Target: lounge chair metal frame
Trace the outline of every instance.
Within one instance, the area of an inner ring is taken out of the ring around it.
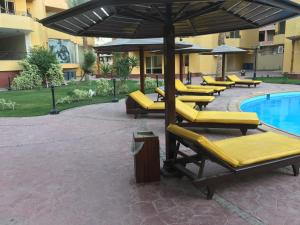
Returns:
[[[233,167],[226,162],[217,157],[195,142],[183,139],[183,138],[172,133],[169,134],[176,140],[176,148],[173,157],[169,163],[182,175],[187,177],[191,179],[193,183],[196,187],[206,187],[206,196],[208,200],[212,199],[215,192],[216,188],[220,182],[225,181],[239,177],[244,176],[255,174],[258,172],[262,172],[276,169],[288,166],[292,166],[294,176],[299,176],[300,155],[296,155],[274,160],[272,160],[243,167],[239,167],[237,168]],[[203,176],[206,162],[208,160],[209,160],[227,169],[226,172],[211,176]],[[180,150],[180,145],[184,146],[191,149],[196,154],[192,155],[188,155]],[[198,174],[192,171],[185,166],[188,164],[193,164],[199,167]]]
[[[138,118],[139,115],[144,115],[150,113],[154,113],[161,114],[165,113],[165,110],[153,110],[145,109],[140,105],[133,99],[129,96],[128,97],[126,101],[126,113],[129,114],[133,114],[135,119]]]
[[[194,128],[200,127],[205,128],[224,128],[239,129],[244,136],[246,135],[248,130],[251,129],[257,129],[258,127],[258,125],[245,124],[231,124],[213,123],[200,123],[188,121],[183,117],[177,113],[177,122],[181,127],[185,127],[185,128],[189,127]],[[183,122],[186,121],[188,122]]]

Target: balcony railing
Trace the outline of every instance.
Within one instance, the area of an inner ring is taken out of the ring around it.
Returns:
[[[7,51],[0,51],[0,60],[21,60],[25,58],[26,58],[27,54],[27,52],[23,52]]]
[[[37,19],[33,17],[32,16],[30,13],[31,12],[19,11],[18,11],[6,8],[0,7],[0,15],[2,14],[6,14],[13,15],[22,16],[29,17],[35,20]]]

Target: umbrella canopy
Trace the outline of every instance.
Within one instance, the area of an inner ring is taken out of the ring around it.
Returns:
[[[144,38],[163,37],[166,17],[166,5],[170,3],[170,19],[175,28],[175,36],[190,36],[230,31],[232,30],[247,29],[259,27],[300,14],[298,4],[285,0],[200,0],[125,0],[91,0],[91,1],[55,15],[49,17],[40,21],[45,25],[60,31],[74,35],[87,36],[95,36],[119,38]]]
[[[212,55],[222,55],[222,80],[225,80],[225,76],[226,70],[225,72],[226,59],[226,55],[229,54],[236,54],[248,52],[246,50],[231,46],[227,45],[220,45],[212,50],[211,52],[205,53],[203,54]]]
[[[112,41],[99,46],[94,47],[94,49],[98,52],[104,53],[121,52],[139,51],[141,47],[142,48],[146,51],[151,51],[163,49],[164,43],[163,38],[146,38],[142,39],[116,39]],[[182,42],[175,42],[176,48],[180,48],[189,47],[193,45]]]
[[[164,45],[164,42],[162,38],[147,38],[143,39],[116,39],[112,41],[96,47],[94,48],[97,52],[98,53],[103,53],[122,52],[139,51],[140,73],[140,90],[144,93],[145,74],[144,61],[144,51],[151,51],[161,49],[163,49]],[[176,48],[179,48],[188,47],[192,45],[181,42],[176,42],[175,45]]]
[[[147,38],[164,37],[165,84],[166,98],[165,123],[166,127],[171,123],[176,123],[175,98],[175,55],[174,53],[176,36],[192,36],[237,30],[256,28],[296,16],[300,14],[300,8],[298,4],[288,0],[91,0],[91,1],[41,20],[45,26],[70,34],[80,36],[124,38]],[[166,156],[165,167],[172,166],[172,161],[176,147],[176,142],[172,137],[170,133],[166,129]]]
[[[227,45],[221,45],[215,48],[210,52],[207,54],[214,54],[212,55],[222,54],[220,55],[226,54],[230,54],[243,53],[247,52],[246,50],[239,48]]]

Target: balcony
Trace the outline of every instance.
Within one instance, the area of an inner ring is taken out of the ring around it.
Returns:
[[[36,19],[32,17],[30,13],[22,11],[19,11],[9,10],[1,8],[0,11],[0,28],[14,29],[19,30],[23,30],[32,31],[33,24],[36,20]]]

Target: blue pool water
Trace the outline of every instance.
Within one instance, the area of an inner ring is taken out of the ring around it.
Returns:
[[[271,94],[268,99],[267,95],[257,97],[249,99],[243,102],[241,106],[241,110],[247,112],[256,112],[262,122],[266,124],[284,131],[295,135],[300,136],[300,92],[288,92],[290,93]]]

